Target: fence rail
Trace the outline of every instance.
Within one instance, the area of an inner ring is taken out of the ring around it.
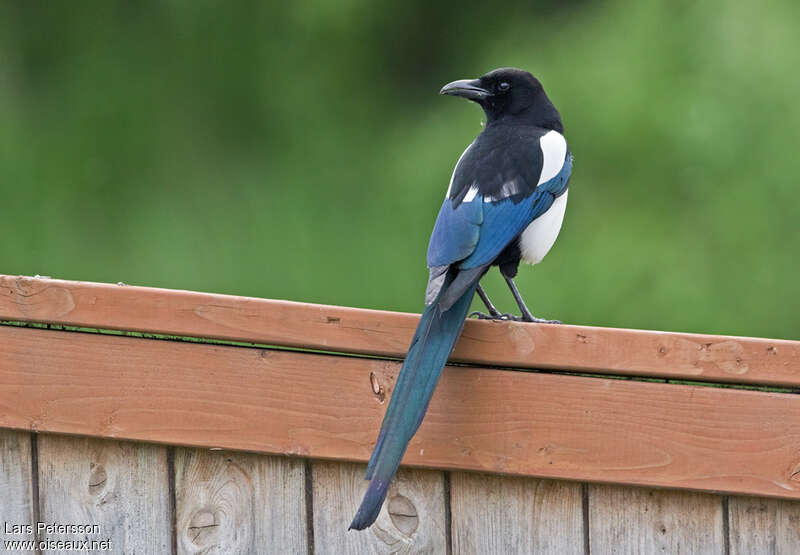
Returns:
[[[800,342],[751,338],[469,320],[452,358],[463,365],[446,367],[421,429],[412,441],[384,511],[370,533],[344,533],[363,490],[362,465],[369,455],[406,347],[418,319],[416,315],[169,290],[0,275],[0,356],[0,429],[0,504],[0,522],[90,518],[126,552],[407,552],[524,552],[587,553],[672,551],[749,553],[800,552],[800,473],[800,397],[793,391],[800,381]],[[127,336],[119,331],[185,338],[174,340]],[[64,330],[18,323],[57,324]],[[213,340],[256,345],[217,344]]]
[[[143,287],[0,275],[0,319],[246,342],[338,352],[403,358],[420,316],[412,314]],[[463,363],[520,368],[554,369],[605,374],[647,376],[673,379],[800,387],[800,342],[796,341],[566,325],[549,326],[469,320],[450,360]]]

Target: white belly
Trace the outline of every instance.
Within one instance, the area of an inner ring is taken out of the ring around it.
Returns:
[[[539,263],[549,251],[556,240],[561,228],[567,202],[568,191],[565,191],[561,196],[557,198],[546,212],[529,224],[520,237],[520,248],[523,261],[533,265]]]

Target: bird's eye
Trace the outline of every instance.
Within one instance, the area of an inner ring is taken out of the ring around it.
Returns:
[[[510,84],[506,82],[500,82],[498,86],[498,90],[504,92],[509,90],[510,88]]]

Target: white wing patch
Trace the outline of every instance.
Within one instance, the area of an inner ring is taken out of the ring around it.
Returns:
[[[536,264],[540,262],[553,246],[560,231],[564,216],[567,202],[568,190],[555,200],[548,210],[528,225],[520,237],[519,243],[522,259],[529,264]]]
[[[474,199],[478,192],[478,188],[474,183],[469,189],[466,194],[463,200],[464,203],[468,203],[472,201]]]
[[[474,143],[474,142],[469,144],[459,158],[454,168],[449,184],[446,194],[445,198],[449,198],[451,193],[452,188],[455,174],[459,164],[470,148]]]
[[[538,185],[546,182],[555,177],[561,170],[564,164],[567,150],[567,144],[565,139],[558,131],[551,130],[540,138],[540,147],[542,151],[543,159],[543,164],[541,173],[539,178]]]
[[[502,184],[500,191],[495,195],[488,195],[484,196],[484,202],[492,202],[501,200],[523,192],[525,188],[524,182],[518,179],[513,179]]]

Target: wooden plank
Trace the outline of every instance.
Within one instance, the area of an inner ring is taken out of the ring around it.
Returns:
[[[326,458],[366,461],[371,451],[400,363],[372,359],[107,336],[3,326],[0,335],[5,354],[0,363],[0,427],[27,429]],[[422,427],[411,442],[404,461],[411,465],[546,477],[721,491],[800,499],[800,395],[463,367],[448,367],[444,371]]]
[[[16,532],[9,533],[2,523],[7,523],[11,525],[22,525],[35,523],[32,487],[31,438],[29,433],[7,430],[0,430],[0,540],[32,540],[36,538],[19,527]]]
[[[366,487],[364,477],[365,465],[316,461],[313,465],[314,534],[315,552],[319,554],[336,554],[385,553],[399,554],[416,553],[446,553],[445,495],[443,473],[439,471],[412,469],[401,469],[393,481],[382,509],[375,523],[367,530],[362,532],[348,531],[348,527],[358,507]]]
[[[729,499],[730,555],[743,555],[780,554],[792,555],[800,552],[800,502],[794,501],[734,496]]]
[[[721,497],[708,494],[602,485],[590,485],[589,494],[590,553],[638,554],[642,553],[723,554],[725,543],[723,533],[723,514]]]
[[[584,555],[584,538],[581,483],[458,472],[451,474],[451,520],[454,553],[529,553],[563,555],[573,554]]]
[[[41,520],[46,523],[57,523],[97,525],[97,529],[79,533],[41,532],[38,540],[53,540],[110,542],[110,551],[117,553],[169,553],[172,545],[171,516],[166,447],[136,443],[47,435],[40,435],[39,440],[39,492]]]
[[[188,336],[397,357],[404,356],[420,316],[413,314],[390,312],[161,289],[0,275],[0,320],[55,323],[76,326]],[[631,374],[685,379],[800,386],[800,342],[794,341],[563,325],[552,325],[468,320],[451,359],[460,362],[526,368],[541,368],[617,374]]]
[[[287,553],[300,554],[308,552],[304,461],[300,459],[193,449],[175,449],[175,466],[177,553],[260,553],[268,546],[271,553]]]

